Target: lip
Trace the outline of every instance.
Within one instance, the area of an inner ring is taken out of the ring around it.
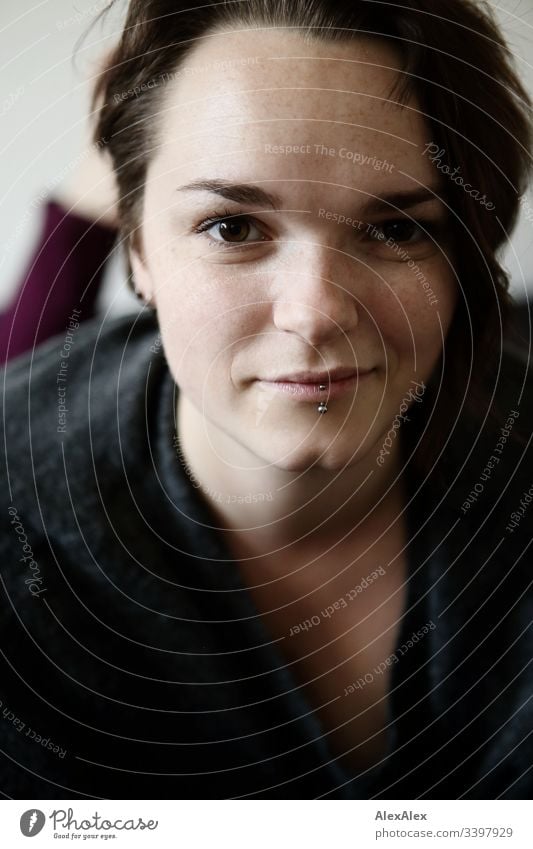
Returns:
[[[339,381],[348,378],[354,377],[358,374],[364,374],[365,370],[359,370],[353,367],[340,367],[320,372],[303,371],[292,374],[284,374],[268,380],[268,382],[281,382],[286,383],[291,382],[300,384],[309,383],[311,384],[316,383],[327,384],[330,382]]]
[[[313,374],[308,372],[291,375],[289,379],[284,377],[273,380],[263,380],[259,382],[298,399],[315,401],[320,400],[326,401],[339,397],[348,392],[355,392],[359,383],[373,373],[374,369],[364,371],[351,369],[338,369],[322,375]],[[325,385],[326,389],[321,390],[319,385]]]

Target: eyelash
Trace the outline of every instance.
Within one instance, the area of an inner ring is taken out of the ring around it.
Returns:
[[[412,219],[405,217],[400,217],[373,224],[368,223],[364,225],[367,231],[371,228],[380,231],[391,225],[400,224],[409,224],[418,228],[420,238],[413,242],[406,241],[397,243],[414,245],[421,241],[431,239],[436,239],[438,234],[444,229],[444,222],[425,219]],[[214,226],[228,220],[242,219],[261,229],[255,218],[245,213],[237,213],[224,209],[203,220],[192,229],[195,234],[202,234],[207,232]],[[238,243],[212,239],[211,246],[223,250],[256,246],[262,242],[256,241]],[[382,239],[370,239],[371,243],[378,244],[386,241],[386,237]]]
[[[418,229],[420,238],[413,242],[406,241],[404,242],[398,242],[398,244],[416,244],[420,241],[431,239],[436,239],[439,234],[444,230],[444,222],[426,219],[397,218],[392,219],[372,225],[366,225],[368,231],[372,226],[376,230],[380,231],[391,225],[400,224],[408,224]],[[370,239],[378,245],[381,241],[387,241],[387,236],[383,239]]]
[[[260,229],[256,219],[245,213],[236,213],[225,209],[221,212],[216,212],[211,216],[201,222],[193,228],[193,232],[197,234],[201,234],[206,232],[214,226],[228,220],[242,219],[256,226]],[[250,245],[258,244],[258,242],[238,243],[231,243],[229,242],[225,244],[230,247]],[[224,246],[224,242],[216,240],[216,246]]]

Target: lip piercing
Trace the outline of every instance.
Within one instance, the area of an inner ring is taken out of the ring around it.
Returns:
[[[321,402],[318,406],[317,411],[322,414],[327,412],[328,410],[327,403],[325,402]],[[325,384],[320,384],[318,389],[323,391],[327,388]]]

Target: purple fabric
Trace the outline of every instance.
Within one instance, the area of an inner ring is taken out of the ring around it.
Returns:
[[[106,261],[113,247],[116,237],[116,230],[65,210],[56,201],[48,201],[44,211],[44,219],[40,241],[22,278],[14,299],[6,311],[0,313],[0,359],[1,363],[31,349],[52,336],[63,331],[73,310],[78,309],[77,320],[82,321],[93,317]]]

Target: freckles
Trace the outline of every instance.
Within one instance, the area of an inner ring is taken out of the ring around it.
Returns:
[[[413,336],[416,343],[427,343],[433,348],[441,345],[441,325],[439,322],[438,305],[431,305],[423,292],[412,294],[403,300],[403,306],[406,312],[409,329]],[[444,317],[440,317],[442,323]]]
[[[433,354],[442,347],[440,322],[438,312],[441,305],[430,304],[424,292],[408,281],[404,283],[391,283],[389,288],[383,290],[366,304],[368,311],[368,318],[373,334],[378,334],[381,339],[380,344],[394,350],[400,355],[413,356],[413,345],[421,356],[425,352]],[[440,316],[445,331],[444,321],[445,316]]]
[[[234,336],[253,323],[255,314],[261,306],[256,303],[261,299],[256,282],[247,275],[229,268],[224,269],[214,264],[207,268],[197,269],[193,278],[189,280],[189,288],[195,293],[188,298],[194,301],[195,312],[221,321],[215,326],[217,335]]]
[[[362,315],[373,329],[373,332],[382,335],[385,341],[392,339],[404,339],[407,346],[409,344],[410,332],[410,327],[414,322],[418,304],[416,299],[407,287],[403,290],[394,282],[386,286],[382,285],[375,293],[366,299],[360,308]]]

